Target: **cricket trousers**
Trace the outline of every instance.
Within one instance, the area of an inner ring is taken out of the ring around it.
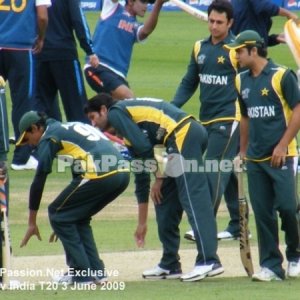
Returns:
[[[217,232],[216,225],[206,173],[202,171],[203,163],[202,156],[206,146],[207,138],[207,134],[203,126],[194,120],[188,120],[183,125],[176,129],[174,133],[166,140],[166,148],[170,158],[165,172],[170,176],[164,179],[162,187],[162,203],[155,206],[159,237],[163,247],[163,254],[159,266],[166,269],[175,270],[180,268],[180,259],[178,253],[180,241],[179,226],[184,210],[195,235],[198,253],[195,261],[195,265],[211,264],[219,261],[217,254]],[[193,163],[193,168],[189,169],[190,163]]]
[[[61,115],[58,103],[58,91],[61,98],[67,121],[71,122],[74,121],[78,121],[86,123],[90,123],[84,113],[84,107],[87,102],[87,98],[80,62],[77,60],[44,61],[37,60],[37,88],[35,101],[34,105],[36,110],[45,112],[50,117],[61,121]]]
[[[300,222],[298,198],[296,188],[296,174],[298,158],[287,158],[285,165],[280,168],[274,168],[270,166],[270,160],[261,162],[257,162],[247,161],[248,188],[251,203],[254,213],[257,231],[259,254],[259,262],[261,267],[265,267],[271,270],[281,278],[285,278],[285,273],[282,266],[283,258],[279,248],[278,215],[281,220],[281,229],[285,232],[286,254],[287,261],[298,261],[300,256]]]
[[[98,274],[97,277],[105,277],[99,274],[104,274],[104,262],[100,259],[90,224],[91,217],[103,209],[108,204],[119,196],[126,188],[129,182],[129,172],[119,172],[103,178],[90,180],[85,179],[75,178],[49,206],[48,211],[50,223],[54,231],[62,243],[65,251],[68,267],[83,273],[75,280],[91,280],[90,276],[84,276],[87,274]]]
[[[231,122],[218,122],[207,125],[205,127],[208,133],[208,145],[206,151],[205,159],[208,161],[212,161],[217,162],[219,166],[217,170],[207,170],[207,175],[214,208],[214,212],[216,216],[223,194],[227,206],[230,217],[230,221],[226,229],[228,231],[235,236],[239,236],[239,217],[238,194],[238,185],[236,176],[233,169],[227,170],[222,170],[222,161],[225,160],[232,161],[238,153],[239,145],[239,124],[237,121]]]
[[[24,113],[32,109],[34,93],[35,93],[35,84],[34,61],[32,51],[26,50],[16,50],[0,49],[0,73],[4,78],[4,79],[9,81],[10,90],[12,105],[12,123],[16,140],[19,138],[20,134],[18,126],[20,120]],[[15,147],[12,163],[20,165],[25,164],[28,160],[32,150],[30,146],[23,146]]]

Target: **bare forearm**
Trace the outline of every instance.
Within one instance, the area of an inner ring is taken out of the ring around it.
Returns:
[[[240,153],[244,156],[247,150],[248,144],[248,138],[249,122],[248,118],[244,117],[242,117],[240,123]]]
[[[148,18],[145,22],[140,34],[139,38],[142,40],[149,36],[154,30],[155,29],[158,22],[158,18],[162,7],[164,2],[163,0],[156,0],[151,13],[150,14]]]
[[[147,224],[148,212],[148,203],[140,203],[138,206],[138,223],[139,225],[143,225]]]
[[[48,15],[47,6],[43,5],[39,6],[37,6],[37,21],[38,35],[38,39],[43,40],[45,37],[46,31],[48,24]]]

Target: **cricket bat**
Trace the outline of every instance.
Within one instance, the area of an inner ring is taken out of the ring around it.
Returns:
[[[181,0],[170,0],[170,2],[171,2],[187,13],[193,16],[202,21],[208,21],[208,17],[207,13],[200,10],[186,3]]]
[[[297,73],[299,88],[300,86],[300,23],[291,19],[287,21],[286,22],[284,26],[285,39],[288,46],[291,52],[298,67]]]
[[[1,208],[0,212],[1,226],[2,249],[2,289],[9,286],[8,270],[10,269],[10,257],[11,259],[10,245],[9,228],[7,214],[7,204],[6,197],[5,186],[7,171],[6,167],[4,162],[0,162],[0,194]]]
[[[235,161],[235,170],[237,175],[238,181],[238,190],[239,212],[239,216],[240,238],[240,255],[243,266],[248,276],[251,278],[254,272],[249,239],[249,230],[248,226],[249,220],[249,211],[248,202],[246,198],[244,190],[243,177],[243,173],[242,162],[240,158],[238,160],[238,167]]]

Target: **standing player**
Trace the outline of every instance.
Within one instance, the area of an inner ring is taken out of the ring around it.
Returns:
[[[80,45],[88,57],[90,64],[95,67],[100,63],[96,55],[95,55],[87,22],[81,9],[79,0],[54,0],[52,5],[48,10],[49,22],[42,51],[37,56],[37,83],[36,110],[45,112],[48,116],[58,120],[62,119],[57,104],[57,93],[59,92],[63,105],[67,121],[87,121],[82,109],[87,100],[83,77],[78,54],[74,31],[78,39]]]
[[[222,160],[232,160],[238,152],[239,130],[239,112],[237,100],[237,93],[234,86],[234,81],[237,69],[236,59],[223,49],[223,45],[230,42],[234,37],[229,31],[233,22],[233,10],[231,4],[226,0],[214,0],[208,8],[208,26],[211,34],[208,38],[195,42],[188,69],[179,86],[173,99],[172,104],[180,107],[184,105],[194,93],[199,85],[200,89],[200,99],[201,105],[199,118],[206,129],[208,133],[208,144],[206,154],[206,160],[218,161],[220,164]],[[218,234],[218,239],[235,239],[239,237],[239,209],[238,204],[237,181],[234,172],[221,172],[220,167],[218,171],[214,171],[207,173],[210,190],[216,215],[219,207],[222,195],[225,193],[225,198],[231,219],[226,229]],[[194,239],[193,232],[187,232],[185,237],[189,239]]]
[[[166,151],[172,159],[170,159],[170,176],[163,178],[156,173],[156,180],[151,190],[151,196],[155,204],[156,216],[159,237],[163,247],[163,255],[158,266],[143,273],[143,278],[179,278],[183,281],[196,281],[201,280],[208,276],[220,275],[224,270],[217,255],[216,222],[214,216],[206,175],[203,171],[186,170],[184,166],[185,161],[192,161],[199,166],[203,166],[202,154],[207,142],[207,135],[205,129],[189,115],[170,104],[159,99],[144,98],[119,101],[114,101],[109,94],[101,93],[89,100],[85,111],[93,125],[105,131],[111,127],[130,144],[129,148],[134,158],[146,162],[153,159],[153,150],[155,145],[162,144],[166,147]],[[179,226],[184,209],[195,234],[198,253],[193,271],[182,276],[180,258],[178,253],[180,242]],[[136,241],[138,246],[143,246],[147,229],[147,218],[150,178],[150,172],[144,169],[135,173],[136,195],[139,205],[138,225],[135,234]]]
[[[129,182],[129,170],[124,169],[119,170],[117,165],[97,165],[97,162],[101,162],[103,156],[113,156],[117,161],[123,159],[121,155],[112,145],[105,136],[91,126],[80,122],[61,123],[53,119],[47,119],[44,115],[31,110],[20,119],[19,129],[22,134],[17,144],[25,143],[37,147],[39,162],[35,177],[30,187],[29,206],[29,219],[27,231],[21,243],[21,247],[25,246],[30,238],[35,234],[40,241],[41,238],[37,224],[37,215],[47,175],[51,172],[54,158],[58,156],[71,158],[70,167],[73,179],[69,184],[48,207],[49,220],[56,236],[62,241],[68,264],[72,269],[73,276],[70,283],[85,283],[94,282],[99,283],[106,279],[105,274],[104,263],[99,257],[90,224],[91,218],[125,190]]]
[[[248,30],[241,33],[237,36],[234,42],[224,47],[236,50],[236,56],[241,67],[249,69],[237,75],[236,84],[239,93],[242,116],[241,123],[241,138],[240,155],[247,160],[248,188],[251,202],[255,217],[257,231],[261,271],[251,277],[256,281],[264,281],[281,280],[285,278],[285,273],[282,266],[283,258],[279,248],[278,231],[278,219],[276,211],[278,212],[282,222],[281,228],[285,232],[286,252],[286,257],[288,261],[287,272],[287,277],[300,277],[300,239],[299,206],[296,188],[296,174],[298,158],[296,136],[300,127],[300,94],[296,76],[291,70],[278,65],[267,59],[267,51],[263,39],[257,32]]]
[[[19,120],[25,112],[30,110],[32,107],[34,96],[35,78],[33,53],[37,53],[41,51],[43,44],[48,21],[47,10],[47,6],[51,5],[51,0],[27,0],[29,1],[16,2],[14,6],[2,1],[0,7],[0,74],[4,79],[9,81],[12,103],[12,121],[16,140],[20,134],[18,127]],[[11,166],[14,170],[35,169],[38,162],[31,155],[31,148],[27,146],[15,148]]]
[[[130,88],[126,79],[132,54],[134,44],[145,40],[154,30],[157,24],[160,11],[165,0],[126,0],[125,6],[121,5],[117,0],[104,0],[100,19],[97,24],[93,38],[94,49],[100,60],[100,65],[96,68],[87,63],[85,66],[85,76],[87,81],[94,91],[110,93],[114,99],[120,99],[133,98],[134,94]],[[151,12],[144,24],[137,21],[137,17],[143,17],[146,12],[148,3],[152,3],[155,1]]]
[[[296,19],[299,17],[297,15],[278,5],[271,0],[230,0],[232,4],[234,11],[234,22],[232,26],[232,32],[236,35],[243,31],[248,30],[253,30],[258,32],[264,39],[266,46],[273,46],[286,41],[283,34],[269,34],[272,26],[272,17],[276,16],[280,16],[285,17],[291,19]]]

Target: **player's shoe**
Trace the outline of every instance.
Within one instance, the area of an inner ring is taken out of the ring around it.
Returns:
[[[223,266],[219,263],[216,263],[218,262],[208,265],[203,265],[195,266],[193,270],[190,272],[181,276],[181,281],[186,282],[198,281],[203,279],[207,277],[211,277],[216,276],[221,274],[225,271],[224,270]]]
[[[239,240],[240,236],[238,235],[234,235],[230,232],[225,230],[226,231],[219,232],[217,235],[217,237],[219,241],[222,240],[228,241],[233,240]],[[251,239],[252,237],[251,233],[249,233],[248,238]]]
[[[12,162],[11,167],[12,169],[17,171],[28,170],[36,170],[38,165],[38,161],[32,156],[31,155],[26,163],[27,164],[18,165],[20,164],[13,164]]]
[[[158,266],[157,266],[152,269],[147,270],[142,273],[142,277],[146,279],[176,279],[180,278],[182,274],[182,270],[180,269],[174,270],[170,270],[164,269]]]
[[[57,283],[59,285],[72,285],[73,283],[73,277],[75,276],[70,275],[67,271],[64,275],[60,276],[55,276],[52,278],[53,282]]]
[[[10,136],[12,137],[9,137],[9,144],[16,144],[16,140],[14,136]]]
[[[103,285],[108,282],[108,278],[104,276],[102,277],[95,276],[97,277],[94,277],[94,283],[97,285]]]
[[[191,241],[195,241],[196,240],[194,234],[193,230],[189,230],[191,231],[187,231],[184,236],[184,238]]]
[[[265,267],[262,267],[260,271],[261,272],[256,273],[252,275],[252,280],[255,281],[267,282],[276,281],[281,281],[282,279],[271,270]]]
[[[298,262],[288,262],[287,275],[287,276],[291,278],[295,278],[300,277],[300,260],[299,258]]]

